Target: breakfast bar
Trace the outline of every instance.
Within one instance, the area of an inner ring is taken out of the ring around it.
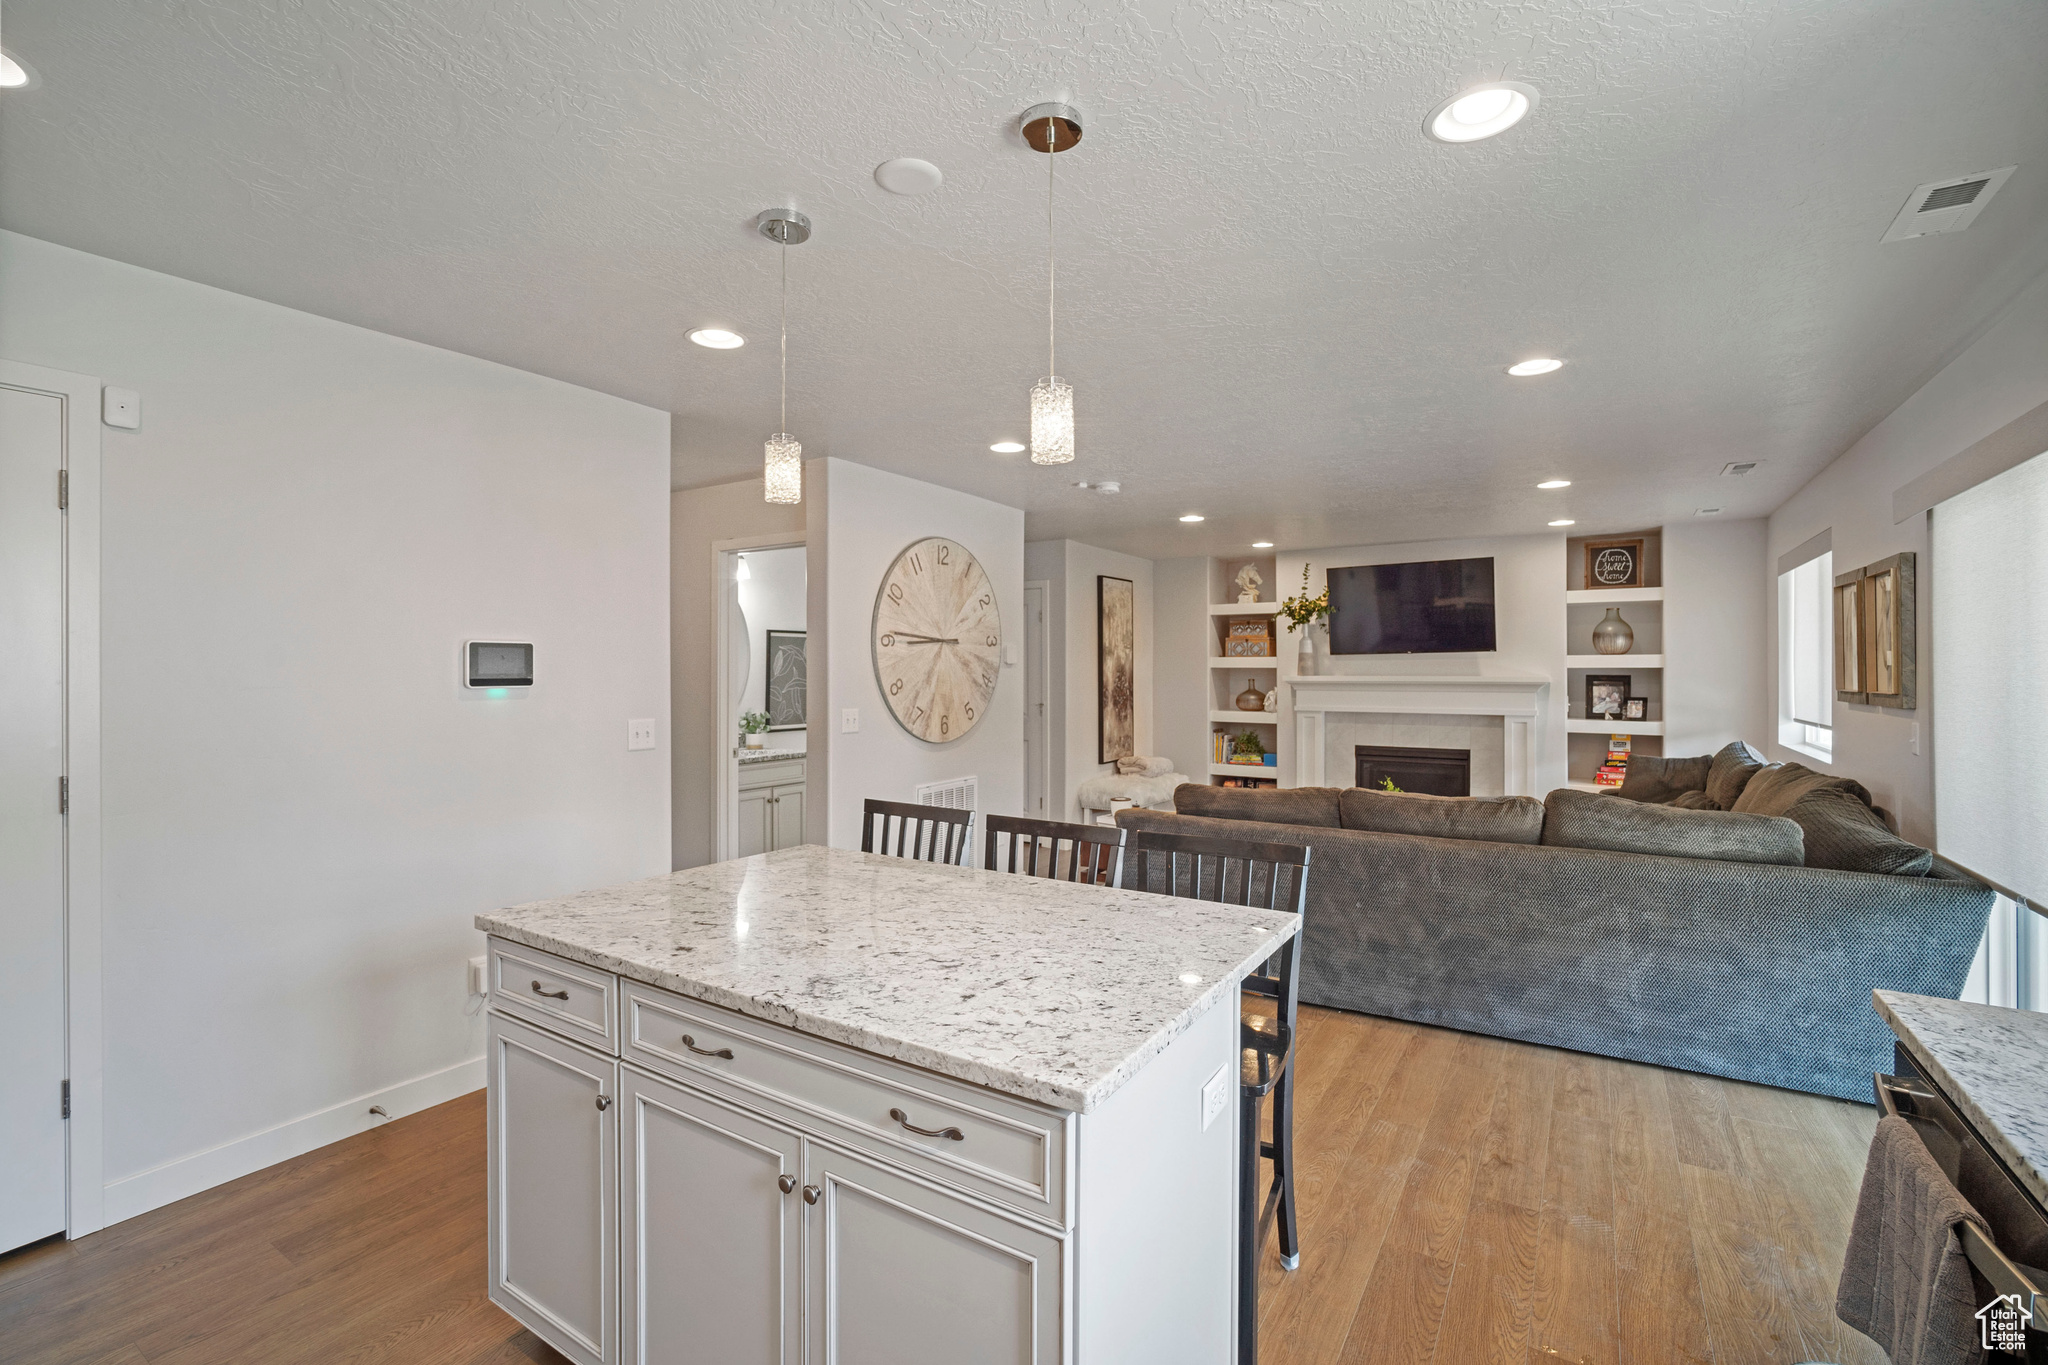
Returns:
[[[1295,915],[806,845],[477,916],[489,938],[490,1297],[568,1357],[592,1365],[623,1361],[1014,1363],[1228,1362],[1234,1345],[1239,983],[1299,928]]]

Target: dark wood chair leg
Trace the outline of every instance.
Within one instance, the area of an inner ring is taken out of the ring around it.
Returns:
[[[1281,1265],[1289,1271],[1298,1268],[1300,1257],[1296,1220],[1293,1150],[1293,1113],[1292,1090],[1293,1068],[1291,1064],[1278,1081],[1274,1097],[1274,1180],[1279,1192],[1278,1218]]]
[[[1260,1205],[1258,1196],[1261,1162],[1259,1123],[1263,1101],[1257,1097],[1240,1095],[1240,1192],[1238,1267],[1238,1365],[1256,1365],[1258,1350],[1257,1282],[1258,1276]]]

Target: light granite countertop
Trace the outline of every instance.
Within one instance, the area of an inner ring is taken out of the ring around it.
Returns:
[[[803,749],[775,748],[749,749],[741,745],[737,752],[738,760],[741,765],[747,765],[792,759],[807,758],[807,751]]]
[[[596,968],[1058,1109],[1083,1113],[1097,1106],[1208,1010],[1236,999],[1236,985],[1300,927],[1295,915],[805,845],[476,916],[478,929]]]
[[[2008,1167],[2042,1203],[2048,1204],[2048,1014],[1982,1005],[1879,989],[1874,994],[1876,1007],[1915,1059],[1958,1107]]]

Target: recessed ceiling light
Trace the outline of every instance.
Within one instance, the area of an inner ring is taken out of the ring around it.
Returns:
[[[1521,82],[1501,81],[1475,86],[1445,101],[1434,109],[1425,122],[1425,130],[1434,140],[1456,144],[1482,140],[1504,132],[1524,119],[1536,106],[1540,97],[1534,88]]]
[[[698,345],[713,349],[733,349],[744,345],[745,338],[736,332],[717,328],[701,328],[688,333],[689,340]]]
[[[29,87],[36,84],[35,75],[29,68],[7,53],[0,51],[0,89],[16,89]]]
[[[1561,368],[1565,362],[1552,358],[1536,358],[1516,363],[1508,367],[1506,372],[1511,376],[1528,377],[1551,373]]]
[[[883,162],[874,169],[874,179],[881,188],[896,195],[909,196],[923,194],[939,187],[943,180],[943,174],[937,166],[923,159],[904,157]]]
[[[992,444],[989,448],[992,452],[1007,454],[1021,453],[1026,447],[1021,443],[1010,441],[1003,441]]]
[[[1541,482],[1536,486],[1542,490],[1554,490],[1571,486],[1571,481],[1564,479],[1553,479]]]
[[[1187,514],[1182,516],[1178,519],[1184,523],[1197,523],[1205,521],[1205,517],[1199,514]]]
[[[1561,527],[1575,525],[1574,519],[1557,519],[1549,522],[1548,525],[1552,527]]]
[[[1273,548],[1273,542],[1253,542],[1253,548],[1258,548],[1262,549],[1269,548]]]

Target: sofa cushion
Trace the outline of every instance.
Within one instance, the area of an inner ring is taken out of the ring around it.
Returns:
[[[1656,804],[1675,804],[1678,797],[1687,793],[1704,791],[1713,759],[1711,755],[1685,758],[1668,758],[1641,754],[1630,756],[1624,781],[1614,794],[1633,800]]]
[[[1767,766],[1767,759],[1740,740],[1729,743],[1712,756],[1708,776],[1704,788],[1706,795],[1722,809],[1732,811],[1737,809],[1737,801],[1752,776]]]
[[[1772,816],[1677,808],[1617,799],[1609,794],[1561,788],[1546,797],[1542,841],[1546,845],[1657,855],[1798,866],[1804,862],[1802,827],[1793,820]]]
[[[1352,788],[1343,790],[1339,800],[1340,823],[1344,829],[1516,844],[1537,844],[1541,839],[1544,817],[1544,804],[1532,797],[1462,798]]]
[[[1340,827],[1338,800],[1341,789],[1328,787],[1270,788],[1232,788],[1190,783],[1175,788],[1174,799],[1176,813],[1192,816],[1332,828]]]
[[[1873,806],[1868,791],[1855,780],[1820,773],[1797,763],[1774,764],[1751,777],[1733,811],[1780,816],[1797,821],[1805,832],[1807,865],[1845,871],[1924,877],[1934,865],[1932,852],[1895,836]]]
[[[1683,791],[1667,803],[1675,809],[1717,811],[1724,809],[1702,790]]]

